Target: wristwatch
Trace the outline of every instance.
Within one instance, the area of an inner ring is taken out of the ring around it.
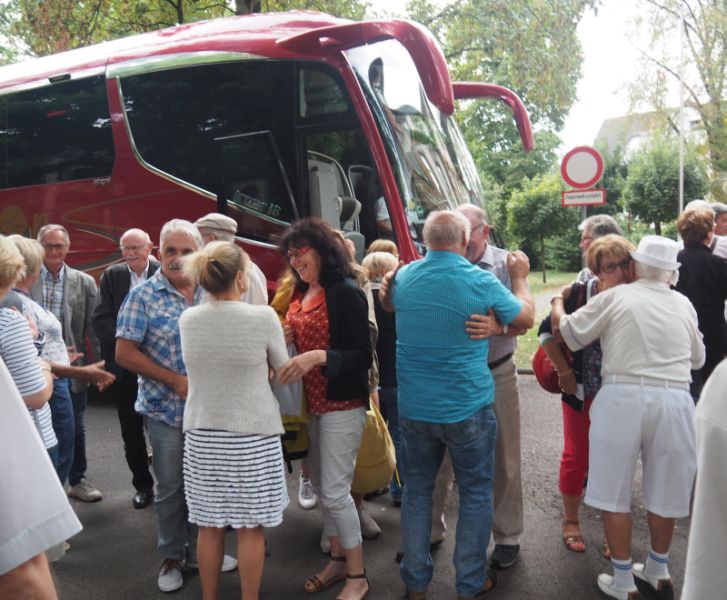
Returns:
[[[509,326],[510,325],[507,324],[503,325],[503,330],[502,335],[507,335],[509,330]]]

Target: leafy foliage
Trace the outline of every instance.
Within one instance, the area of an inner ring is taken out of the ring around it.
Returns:
[[[684,49],[689,67],[684,72],[684,86],[688,105],[696,111],[705,136],[704,147],[711,171],[710,191],[718,200],[727,201],[727,67],[727,5],[724,0],[640,0],[646,14],[639,22],[650,34],[651,46],[643,51],[644,62],[642,72],[632,87],[632,100],[659,110],[672,127],[676,129],[674,110],[666,106],[669,82],[677,83],[680,75],[678,50],[671,41],[680,38],[680,8],[684,17]]]
[[[513,192],[509,203],[508,226],[513,235],[517,237],[521,247],[537,254],[539,264],[543,274],[543,281],[546,282],[546,269],[547,263],[546,240],[564,234],[570,230],[576,230],[579,220],[579,210],[574,208],[565,208],[561,206],[561,192],[562,186],[559,173],[549,173],[524,182],[523,190]]]
[[[661,224],[676,219],[679,211],[679,165],[678,148],[676,142],[656,136],[651,142],[635,155],[630,162],[628,176],[626,180],[626,191],[627,207],[636,218],[648,223],[653,223],[657,235],[661,235]],[[703,166],[692,150],[686,154],[684,164],[684,200],[685,204],[691,200],[701,198],[707,189],[707,181]]]

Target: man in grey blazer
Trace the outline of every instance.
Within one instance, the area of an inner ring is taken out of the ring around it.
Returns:
[[[66,345],[75,349],[81,364],[88,364],[99,360],[99,346],[91,326],[92,313],[96,303],[97,287],[92,277],[65,264],[65,259],[70,246],[70,239],[67,231],[62,225],[48,224],[39,229],[37,237],[44,249],[44,260],[39,280],[31,290],[31,296],[59,319],[62,325],[63,335]],[[69,431],[74,430],[71,451],[73,456],[68,480],[70,485],[69,496],[87,502],[99,501],[103,497],[100,491],[93,487],[84,475],[87,467],[85,445],[85,416],[88,383],[77,379],[71,379],[71,394],[73,406],[73,419],[54,419],[54,428],[59,438],[59,450],[62,445],[60,439],[68,437]],[[87,337],[90,342],[91,357],[84,357]]]

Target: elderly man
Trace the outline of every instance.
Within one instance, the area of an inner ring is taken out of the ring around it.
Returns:
[[[578,228],[581,233],[581,238],[579,246],[584,257],[592,241],[609,234],[623,235],[622,230],[614,218],[606,214],[597,214],[586,218],[579,224]],[[577,281],[584,282],[594,277],[589,268],[585,267],[578,273]]]
[[[237,224],[235,220],[225,215],[218,213],[209,213],[195,222],[205,244],[215,240],[235,242],[235,235],[237,231]],[[268,305],[267,281],[265,275],[251,259],[248,274],[248,289],[241,295],[241,300],[250,304]]]
[[[134,408],[138,389],[136,375],[117,365],[115,355],[117,317],[122,304],[128,293],[155,273],[158,268],[158,261],[149,258],[153,246],[149,234],[139,229],[130,229],[120,237],[120,249],[124,262],[107,267],[101,278],[99,298],[93,314],[93,326],[100,343],[101,355],[105,362],[107,369],[116,375],[116,380],[105,393],[113,400],[116,406],[124,445],[125,457],[132,474],[132,483],[136,491],[131,503],[135,509],[141,509],[151,504],[154,496],[153,491],[154,481],[150,472],[142,417]]]
[[[130,291],[123,303],[118,316],[116,334],[116,361],[122,367],[140,376],[135,408],[144,418],[154,455],[154,471],[157,481],[155,504],[158,520],[158,549],[164,558],[158,578],[158,588],[164,592],[175,591],[183,586],[183,567],[197,568],[196,549],[197,527],[188,522],[182,471],[184,437],[182,430],[183,411],[188,385],[185,366],[182,359],[179,325],[179,317],[186,308],[200,303],[201,289],[185,277],[182,270],[183,257],[200,249],[203,244],[199,231],[191,222],[175,218],[164,225],[160,234],[160,270]],[[236,560],[225,556],[223,571],[236,568]]]
[[[579,350],[599,338],[602,349],[602,385],[590,409],[589,474],[585,502],[603,511],[604,528],[611,552],[614,575],[600,574],[597,581],[599,589],[609,597],[625,600],[637,597],[637,586],[646,597],[673,598],[672,584],[667,567],[669,550],[676,518],[689,515],[690,496],[696,468],[695,437],[693,422],[694,405],[689,393],[690,369],[700,368],[706,357],[695,311],[688,299],[670,288],[678,278],[677,243],[659,236],[646,236],[632,253],[635,283],[613,287],[595,296],[584,306],[570,315],[564,315],[562,295],[553,297],[553,319],[570,350]],[[646,564],[631,564],[631,485],[639,454],[643,464],[643,491],[651,542]]]
[[[99,354],[98,344],[91,326],[92,313],[96,303],[97,287],[92,277],[67,265],[65,259],[70,247],[70,240],[67,230],[62,225],[50,224],[39,229],[37,239],[45,249],[40,279],[31,289],[32,298],[57,317],[61,324],[65,343],[79,353],[81,364],[97,362]],[[66,472],[65,464],[71,464],[68,468],[69,496],[85,502],[100,501],[103,497],[101,492],[90,484],[86,476],[87,465],[85,439],[85,416],[88,382],[80,379],[71,379],[72,416],[68,414],[68,410],[51,399],[54,429],[59,442],[59,472]],[[84,360],[84,354],[87,338],[90,342],[91,360]]]
[[[517,371],[513,356],[517,345],[516,336],[523,334],[527,330],[512,328],[495,323],[495,329],[500,334],[490,337],[487,365],[494,381],[494,398],[493,407],[498,426],[498,432],[495,454],[495,466],[493,492],[493,519],[492,530],[495,546],[490,561],[494,568],[508,568],[516,562],[519,552],[519,536],[523,530],[523,505],[521,471],[520,423],[519,393]],[[490,229],[483,209],[468,203],[456,209],[470,220],[471,234],[465,257],[478,267],[495,275],[507,289],[512,290],[511,278],[507,266],[508,252],[489,244]],[[480,316],[467,324],[472,331],[477,336]]]
[[[472,340],[465,330],[464,321],[474,314],[485,314],[491,309],[501,323],[527,328],[533,325],[534,307],[525,279],[529,271],[528,259],[520,252],[510,255],[508,262],[514,295],[492,274],[469,263],[465,256],[470,237],[470,221],[461,214],[451,211],[431,212],[425,223],[423,233],[428,250],[424,259],[401,268],[393,279],[389,276],[381,291],[382,306],[396,311],[398,400],[404,452],[408,459],[402,510],[403,554],[401,573],[411,600],[423,598],[433,570],[429,547],[433,488],[445,450],[449,453],[459,488],[460,502],[454,558],[457,590],[460,600],[473,598],[492,589],[497,581],[494,574],[486,575],[487,549],[492,519],[492,482],[497,423],[492,407],[494,388],[490,371],[486,367],[489,345],[488,339]]]
[[[714,234],[717,236],[727,236],[727,205],[720,202],[715,202],[710,205],[715,215],[715,223]]]

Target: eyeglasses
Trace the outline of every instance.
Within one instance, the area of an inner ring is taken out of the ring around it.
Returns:
[[[290,260],[294,258],[298,259],[313,248],[305,246],[300,248],[292,248],[288,250],[287,255],[288,259]]]
[[[601,266],[601,272],[606,274],[610,274],[614,272],[618,268],[622,270],[625,270],[629,268],[631,263],[631,258],[627,258],[620,262],[616,263],[606,263]]]
[[[122,246],[121,247],[122,252],[139,252],[145,249],[150,245],[147,244],[143,244],[145,245]]]
[[[43,249],[47,252],[54,251],[61,251],[67,248],[67,244],[42,244]]]

